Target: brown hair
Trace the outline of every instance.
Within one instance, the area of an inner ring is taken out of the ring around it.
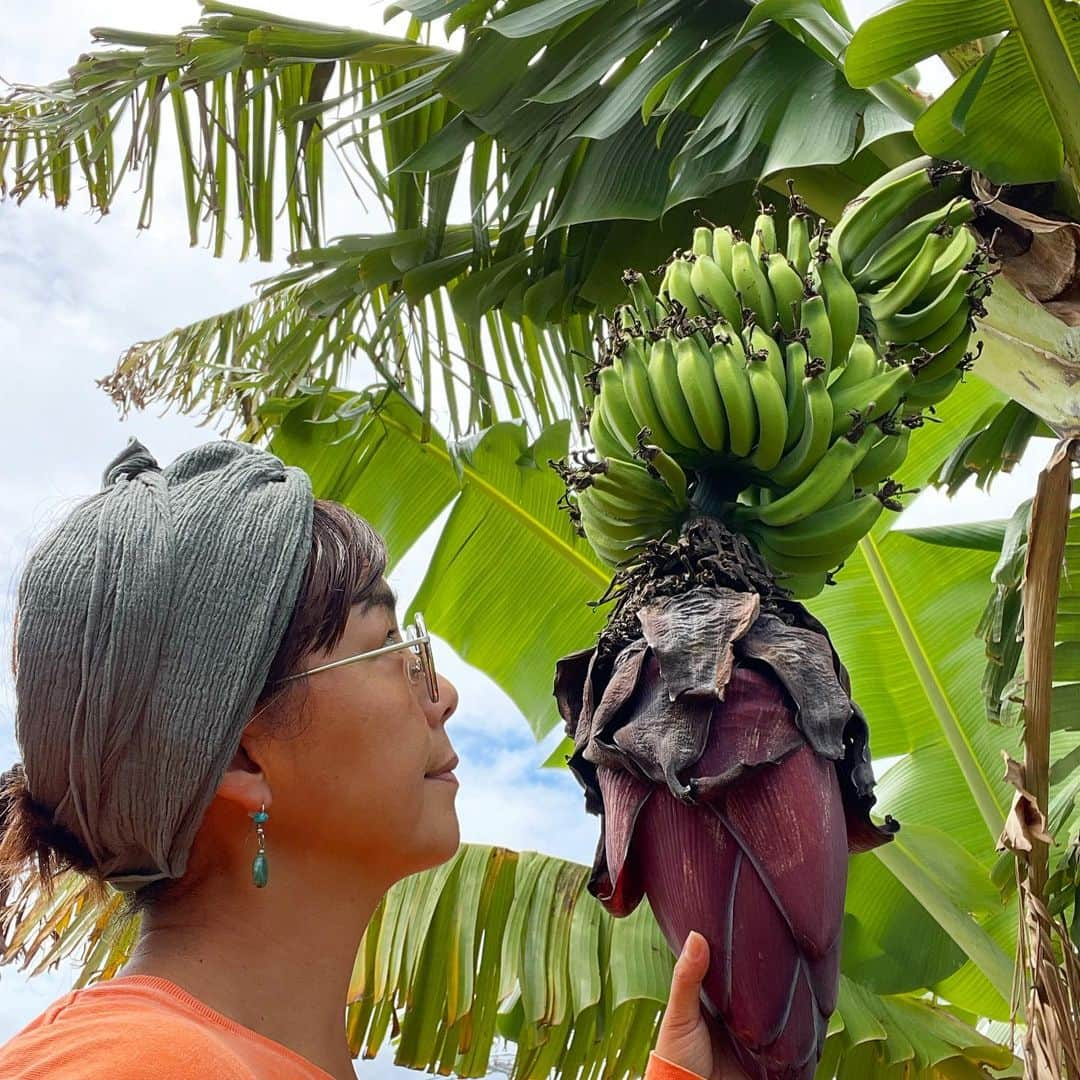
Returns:
[[[255,706],[255,712],[268,705],[262,721],[265,732],[276,736],[294,727],[299,708],[285,708],[307,684],[304,678],[287,684],[287,693],[277,684],[285,675],[293,673],[307,655],[332,650],[342,639],[352,606],[369,598],[384,575],[387,557],[383,538],[365,521],[345,506],[328,500],[314,500],[310,555],[290,620]],[[96,899],[104,900],[108,894],[104,884],[95,877],[93,863],[84,846],[63,827],[53,824],[51,811],[31,800],[21,762],[0,776],[0,927],[10,886],[20,872],[28,868],[45,894],[51,897],[54,878],[71,868],[88,876]],[[147,909],[178,885],[177,879],[163,879],[126,895],[124,914],[130,916]]]

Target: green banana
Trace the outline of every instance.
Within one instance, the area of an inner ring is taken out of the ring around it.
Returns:
[[[921,341],[943,326],[962,304],[967,303],[967,291],[971,284],[972,276],[967,270],[959,270],[945,289],[927,305],[913,312],[903,312],[876,321],[879,335],[883,340],[902,343]]]
[[[652,342],[647,366],[649,385],[653,400],[665,427],[682,447],[692,451],[699,451],[704,448],[679,385],[676,360],[671,338],[663,337]]]
[[[631,520],[620,515],[614,516],[604,511],[596,500],[592,488],[585,488],[577,493],[577,506],[581,512],[582,522],[588,532],[591,526],[592,530],[601,532],[609,538],[623,543],[640,539],[646,539],[661,535],[672,527],[677,515],[673,513],[670,518],[653,517],[646,515]]]
[[[1024,407],[1017,402],[1008,402],[981,432],[966,450],[962,464],[967,470],[978,474],[977,486],[985,488],[985,482],[1000,470],[1003,448],[1017,416]]]
[[[777,250],[777,238],[773,213],[773,208],[765,204],[761,204],[759,212],[755,219],[750,244],[756,259],[761,259]]]
[[[735,457],[747,457],[753,449],[757,438],[757,416],[749,384],[745,359],[742,355],[741,345],[716,341],[710,351],[713,362],[713,376],[723,400],[728,429],[730,450]]]
[[[619,567],[631,562],[638,557],[641,548],[651,540],[657,539],[666,529],[654,534],[647,532],[631,538],[623,539],[613,537],[607,530],[602,522],[589,512],[579,510],[579,516],[586,539],[597,555],[605,562],[614,567]]]
[[[833,407],[833,438],[845,434],[853,427],[857,416],[864,421],[869,421],[890,412],[910,390],[915,378],[912,368],[907,364],[886,370],[866,381],[843,389],[835,393],[830,389]]]
[[[863,259],[884,227],[895,220],[910,204],[933,189],[931,175],[932,159],[925,157],[904,163],[876,180],[846,207],[829,239],[829,249],[845,271],[856,272],[861,266]]]
[[[785,442],[785,450],[791,449],[797,441],[802,432],[804,417],[803,381],[808,373],[807,369],[808,357],[805,346],[801,340],[796,339],[788,343],[785,352],[785,402],[787,414],[787,436]]]
[[[698,227],[694,229],[692,236],[692,253],[696,256],[712,253],[712,243],[713,229],[706,227]]]
[[[927,359],[920,365],[916,365],[916,380],[918,384],[925,385],[952,371],[965,356],[972,332],[965,321],[964,327],[955,340],[937,352],[923,354]]]
[[[663,482],[672,493],[679,508],[684,510],[688,505],[688,482],[686,474],[675,458],[655,444],[643,443],[639,454],[646,463],[646,467],[654,477]]]
[[[635,270],[627,270],[623,276],[623,282],[629,289],[634,307],[638,310],[643,320],[648,321],[651,327],[655,327],[659,321],[658,314],[658,302],[647,282],[644,274]]]
[[[779,552],[758,534],[753,532],[752,538],[764,558],[776,569],[786,573],[802,575],[823,571],[834,570],[849,557],[855,545],[843,550],[814,555],[796,555]]]
[[[879,430],[871,425],[857,434],[854,432],[835,441],[803,480],[791,491],[766,505],[746,509],[745,514],[770,526],[788,525],[819,510],[841,489],[879,435]]]
[[[700,347],[695,338],[681,338],[674,343],[678,382],[700,439],[707,448],[717,453],[725,453],[728,448],[727,426],[722,399],[713,374],[713,363],[711,355]]]
[[[887,319],[908,307],[924,290],[937,261],[950,245],[952,237],[941,230],[934,230],[926,237],[916,257],[896,280],[877,292],[863,297],[876,321]]]
[[[623,456],[626,452],[621,443],[608,427],[597,402],[589,422],[589,433],[594,447],[599,455],[605,458]]]
[[[677,507],[668,488],[650,473],[640,461],[629,461],[619,458],[610,458],[601,463],[601,467],[590,476],[591,486],[599,492],[630,503],[642,512],[662,514]]]
[[[816,262],[816,275],[821,293],[824,298],[832,333],[833,346],[830,366],[836,368],[845,363],[859,326],[859,297],[837,263],[825,253],[825,257]]]
[[[652,434],[650,440],[668,451],[677,451],[679,444],[664,423],[653,398],[648,375],[648,366],[643,352],[641,339],[629,338],[622,354],[614,359],[614,368],[621,378],[628,403],[639,428],[648,427]]]
[[[693,286],[691,277],[692,265],[689,260],[680,257],[674,259],[669,263],[665,272],[664,282],[661,287],[661,294],[666,292],[670,300],[679,303],[690,316],[702,316],[705,311],[698,298]]]
[[[756,448],[748,459],[748,464],[753,468],[766,473],[779,462],[783,454],[787,430],[787,413],[783,392],[769,368],[768,363],[760,354],[753,354],[749,360],[747,373],[757,417],[758,439]]]
[[[856,496],[856,486],[853,477],[849,477],[845,483],[830,500],[826,502],[819,513],[842,506],[852,501]]]
[[[915,384],[907,393],[904,404],[904,413],[910,414],[937,404],[954,391],[963,378],[963,369],[956,367],[951,371],[929,382]]]
[[[800,313],[800,327],[808,333],[807,350],[810,357],[823,360],[826,366],[826,376],[831,365],[833,353],[833,334],[824,297],[818,293],[803,300]]]
[[[582,522],[580,528],[588,543],[600,560],[612,567],[617,568],[633,561],[637,554],[636,550],[626,545],[614,543],[604,536],[589,528]]]
[[[806,212],[796,209],[789,215],[787,230],[786,255],[788,260],[800,275],[805,275],[809,268],[811,260],[809,216]]]
[[[774,297],[778,320],[785,333],[790,335],[795,331],[804,291],[804,282],[799,273],[783,254],[776,252],[769,255],[766,264],[766,276]]]
[[[609,366],[601,369],[598,376],[600,389],[596,404],[597,409],[601,411],[608,430],[616,437],[623,448],[623,454],[614,456],[631,457],[637,447],[637,434],[641,426],[636,420],[627,400],[622,379],[613,367]]]
[[[675,517],[679,512],[674,500],[666,488],[649,475],[643,467],[639,466],[649,486],[645,489],[620,487],[614,489],[604,484],[598,485],[594,482],[588,488],[595,502],[607,515],[624,520],[632,520],[644,518],[664,518]]]
[[[786,382],[786,376],[783,355],[774,337],[762,328],[755,324],[748,329],[744,329],[741,336],[749,356],[758,353],[763,354],[767,366],[783,393]]]
[[[818,595],[829,582],[830,575],[827,571],[814,574],[785,574],[779,584],[795,599],[808,599]]]
[[[800,394],[804,404],[803,426],[798,440],[770,472],[770,480],[784,488],[791,488],[801,483],[827,451],[831,440],[833,417],[832,401],[827,391],[824,374],[804,377]]]
[[[902,423],[896,431],[884,433],[869,451],[853,474],[855,487],[864,488],[890,477],[900,468],[907,456],[912,428]]]
[[[640,334],[642,329],[636,308],[631,304],[623,304],[616,308],[613,321],[618,328],[631,335]]]
[[[863,383],[877,374],[882,370],[882,362],[875,349],[860,334],[856,336],[849,350],[847,362],[843,368],[830,384],[830,392],[835,393]]]
[[[910,306],[923,306],[935,297],[951,280],[955,274],[966,266],[978,247],[978,242],[973,232],[965,228],[958,228],[954,233],[947,247],[937,260],[922,290]]]
[[[957,198],[924,214],[901,229],[875,251],[864,267],[852,276],[852,284],[860,291],[871,285],[896,279],[915,257],[925,238],[932,230],[944,224],[957,227],[973,219],[975,215],[975,203],[969,199]]]
[[[713,229],[712,255],[714,260],[720,267],[728,278],[731,279],[732,251],[737,238],[733,230],[727,226]]]
[[[749,309],[755,314],[758,324],[764,327],[770,327],[775,323],[777,314],[773,295],[759,261],[748,242],[741,240],[735,243],[732,250],[732,283],[741,301],[742,306]]]
[[[971,311],[971,303],[965,302],[958,306],[956,310],[942,326],[931,334],[913,344],[902,345],[894,351],[902,358],[909,361],[921,355],[924,351],[934,353],[938,352],[946,346],[954,342],[965,328],[970,329]]]
[[[1037,428],[1040,419],[1021,405],[1017,414],[1002,446],[1001,459],[1001,470],[1009,474],[1020,460]]]
[[[706,253],[698,257],[691,266],[690,277],[691,285],[697,297],[713,308],[730,323],[736,327],[742,327],[742,315],[741,304],[733,286],[718,262]]]

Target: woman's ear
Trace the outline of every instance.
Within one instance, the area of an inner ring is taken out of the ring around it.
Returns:
[[[217,795],[229,801],[237,803],[249,812],[257,810],[263,805],[269,810],[272,802],[271,790],[261,767],[253,758],[254,748],[244,735],[241,744],[220,782],[217,791]]]

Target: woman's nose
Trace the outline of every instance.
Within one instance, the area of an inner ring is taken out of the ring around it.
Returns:
[[[430,702],[428,708],[430,720],[441,725],[446,723],[457,708],[459,703],[459,696],[455,685],[442,675],[438,675],[439,702]]]

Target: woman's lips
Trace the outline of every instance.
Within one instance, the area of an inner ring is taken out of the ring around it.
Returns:
[[[459,781],[453,771],[446,772],[427,777],[427,779],[440,781],[458,785]]]

